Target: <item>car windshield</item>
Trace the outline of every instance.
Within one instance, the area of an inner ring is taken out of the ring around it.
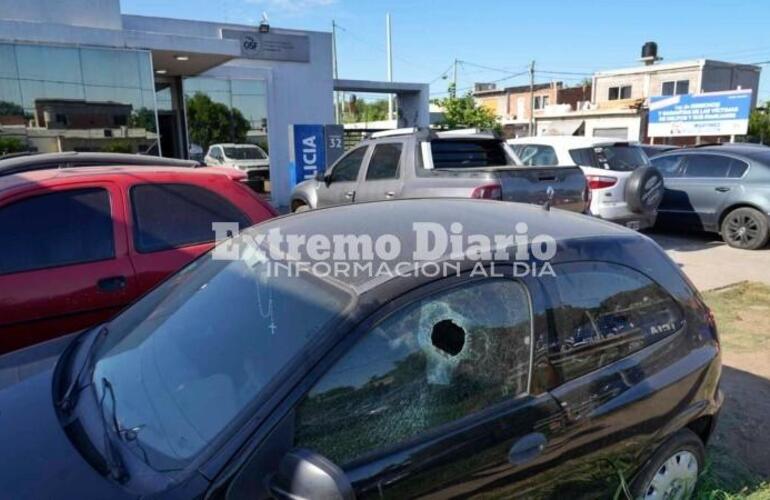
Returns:
[[[592,167],[616,171],[632,171],[641,166],[649,166],[650,162],[648,157],[640,146],[629,144],[618,143],[613,145],[597,146],[589,148],[583,148],[570,150],[570,154],[577,165]]]
[[[258,246],[242,245],[241,257],[236,260],[218,260],[212,252],[205,255],[172,277],[109,323],[109,335],[95,357],[93,380],[95,394],[106,421],[117,421],[121,431],[132,430],[132,440],[124,439],[126,447],[156,470],[173,470],[183,468],[249,407],[256,405],[270,394],[269,384],[281,379],[290,361],[319,337],[319,332],[337,323],[353,296],[345,289],[304,272],[277,276],[272,262]]]
[[[245,146],[241,146],[237,147],[225,147],[224,149],[226,158],[237,160],[259,160],[266,159],[266,155],[260,148],[253,146],[249,147]]]

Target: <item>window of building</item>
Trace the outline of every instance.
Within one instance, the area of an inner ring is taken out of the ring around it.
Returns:
[[[617,86],[609,88],[608,96],[608,100],[630,99],[631,97],[632,85],[626,85],[624,86]]]
[[[367,146],[363,146],[355,149],[343,156],[334,166],[329,178],[333,182],[354,182],[357,180],[359,171],[363,160],[367,150]]]
[[[130,194],[134,219],[134,245],[139,252],[154,252],[194,244],[214,241],[213,222],[238,222],[240,230],[250,226],[251,222],[242,212],[228,201],[209,190],[196,186],[184,184],[144,184],[131,187]]]
[[[534,109],[537,110],[543,109],[548,105],[549,101],[549,96],[545,95],[541,96],[534,96]]]
[[[398,177],[402,147],[402,143],[387,143],[376,145],[368,166],[366,174],[366,180],[375,180],[394,179]]]
[[[67,115],[63,113],[57,113],[55,116],[55,121],[57,125],[61,125],[66,126],[70,123],[69,122]]]
[[[392,314],[363,336],[313,387],[297,409],[296,446],[313,449],[336,463],[344,465],[363,456],[397,446],[424,433],[485,409],[493,405],[527,393],[532,337],[529,298],[524,286],[512,280],[490,280],[452,289],[421,300]]]
[[[667,81],[662,83],[662,88],[661,95],[665,96],[682,95],[689,93],[689,80],[679,80],[677,81]]]
[[[62,191],[33,197],[8,205],[0,210],[0,274],[4,274],[111,259],[115,256],[114,235],[109,194],[106,190],[96,188]]]
[[[565,381],[597,369],[624,357],[679,330],[684,323],[682,310],[671,296],[662,288],[644,275],[623,266],[599,262],[555,265],[555,287],[560,307],[553,312],[557,335],[549,341],[549,349],[553,366]]]

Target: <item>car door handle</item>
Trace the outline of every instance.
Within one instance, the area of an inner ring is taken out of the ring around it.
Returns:
[[[726,192],[730,191],[731,188],[730,187],[720,186],[718,187],[716,187],[715,190],[719,192]]]
[[[351,199],[354,197],[355,193],[355,191],[349,191],[344,194],[345,198],[350,199]]]
[[[523,465],[533,460],[543,452],[547,443],[547,437],[541,433],[531,433],[520,438],[511,448],[508,455],[509,464],[516,466]]]
[[[395,197],[395,192],[393,191],[389,191],[384,193],[386,198],[391,198]]]
[[[97,282],[97,286],[103,291],[110,292],[115,292],[124,289],[126,286],[126,276],[114,276],[101,279]]]

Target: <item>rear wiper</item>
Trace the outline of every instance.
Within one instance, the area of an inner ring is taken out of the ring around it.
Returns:
[[[56,402],[57,407],[62,411],[67,413],[73,409],[77,401],[79,395],[90,383],[83,386],[78,385],[82,376],[86,368],[90,366],[94,354],[98,345],[100,345],[102,340],[108,335],[109,331],[107,327],[103,326],[96,335],[89,348],[84,361],[77,373],[70,383],[60,400]]]

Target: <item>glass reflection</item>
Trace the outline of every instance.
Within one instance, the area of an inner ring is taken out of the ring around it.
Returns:
[[[16,44],[0,44],[0,155],[22,151],[43,152],[74,151],[103,151],[137,153],[148,151],[158,141],[157,131],[154,86],[150,53],[145,51],[63,47]]]

